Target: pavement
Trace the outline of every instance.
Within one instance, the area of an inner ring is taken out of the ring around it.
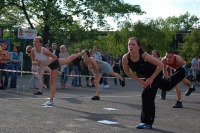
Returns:
[[[135,126],[140,123],[141,103],[141,95],[142,89],[136,81],[128,79],[126,81],[126,85],[123,89],[120,85],[114,85],[113,79],[107,79],[110,85],[110,89],[101,89],[101,100],[97,101],[92,101],[91,98],[95,95],[95,91],[94,87],[86,87],[85,78],[82,78],[82,86],[78,87],[74,87],[70,85],[72,78],[69,78],[67,89],[62,89],[58,78],[57,81],[57,93],[54,101],[55,107],[47,108],[43,107],[42,104],[49,99],[49,89],[43,89],[43,95],[39,96],[34,96],[33,94],[34,90],[29,89],[29,82],[31,77],[26,75],[18,78],[19,93],[14,89],[9,88],[6,90],[0,90],[0,133],[200,133],[200,86],[196,86],[196,91],[189,96],[185,96],[184,93],[188,88],[181,84],[182,94],[183,108],[172,108],[176,101],[176,98],[174,89],[167,93],[167,100],[158,100],[161,91],[158,90],[155,102],[156,106],[156,115],[154,124],[152,130],[142,129],[136,129]]]

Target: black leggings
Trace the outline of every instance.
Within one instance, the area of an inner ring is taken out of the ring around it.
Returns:
[[[155,99],[158,88],[159,88],[164,91],[170,91],[171,89],[185,78],[185,72],[184,68],[181,67],[176,70],[176,71],[170,78],[166,79],[163,78],[161,74],[156,77],[153,82],[150,89],[150,87],[149,87],[143,90],[142,95],[142,106],[141,119],[141,123],[144,123],[148,125],[152,125],[154,121],[155,115]]]

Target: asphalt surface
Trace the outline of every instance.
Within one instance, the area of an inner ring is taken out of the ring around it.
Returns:
[[[141,133],[200,133],[200,87],[196,86],[196,91],[189,96],[185,96],[184,93],[188,88],[182,85],[181,84],[182,93],[183,108],[179,109],[172,108],[176,101],[176,98],[174,89],[167,93],[167,100],[158,100],[160,90],[159,90],[155,101],[156,105],[156,117],[152,130],[140,129],[136,129],[135,126],[140,123],[141,103],[141,94],[142,90],[140,86],[136,81],[130,80],[126,80],[126,85],[123,89],[120,85],[114,85],[113,79],[108,79],[108,83],[111,85],[109,89],[101,89],[101,100],[97,101],[92,101],[91,98],[95,95],[95,91],[94,87],[86,87],[85,79],[83,77],[81,87],[74,87],[70,85],[72,78],[69,79],[67,88],[62,90],[58,78],[57,85],[57,93],[54,101],[55,107],[45,108],[41,105],[49,99],[49,89],[43,89],[43,96],[33,96],[33,90],[29,89],[30,76],[25,76],[18,78],[19,93],[14,89],[9,88],[6,90],[0,90],[0,133]],[[101,122],[107,122],[105,123],[99,123]]]

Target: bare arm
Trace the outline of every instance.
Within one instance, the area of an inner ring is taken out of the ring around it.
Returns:
[[[57,59],[57,56],[55,55],[51,52],[45,48],[43,50],[44,55],[49,56],[47,57],[51,57],[51,58],[47,63],[43,64],[43,65],[47,66],[52,63]]]
[[[165,77],[169,77],[169,75],[167,69],[166,58],[164,56],[161,61],[162,61],[163,65],[164,63],[163,72]]]
[[[37,63],[35,59],[34,49],[32,47],[31,52],[31,56],[32,64],[34,65],[38,64]]]
[[[90,58],[91,63],[94,69],[95,69],[95,73],[98,74],[99,72],[99,68],[96,62],[96,59],[92,58]]]
[[[177,63],[178,66],[182,66],[186,65],[186,61],[180,56],[176,55],[176,59]]]
[[[154,64],[156,67],[157,65],[157,67],[152,75],[147,79],[146,78],[146,83],[147,81],[148,85],[151,85],[155,77],[162,71],[164,66],[162,62],[154,57],[148,54],[146,54],[144,58],[144,61],[149,62],[152,64]]]

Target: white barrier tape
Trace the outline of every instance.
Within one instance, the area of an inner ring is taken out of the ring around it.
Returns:
[[[28,74],[39,74],[37,72],[27,71],[14,70],[4,69],[0,69],[0,71],[10,72],[14,72]],[[89,77],[90,78],[95,76],[85,75],[65,75],[63,76],[74,77]],[[111,79],[118,78],[116,77],[107,77],[105,78]],[[43,74],[49,75],[49,73],[45,73]],[[130,78],[124,78],[127,79],[132,79]],[[62,75],[60,74],[59,74],[60,76]],[[102,78],[104,78],[103,75]]]

